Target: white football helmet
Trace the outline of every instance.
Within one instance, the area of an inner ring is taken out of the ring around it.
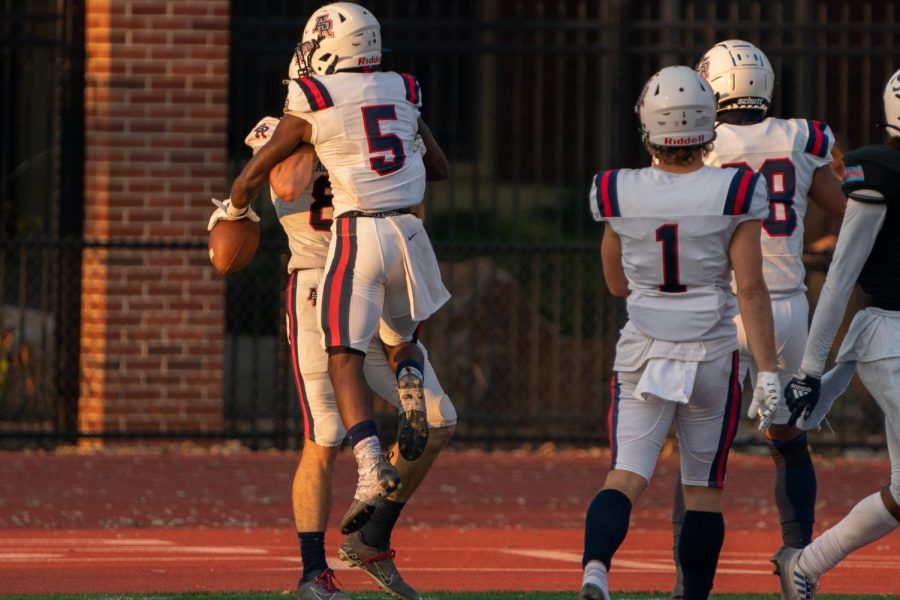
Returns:
[[[663,69],[651,77],[645,85],[635,109],[640,118],[642,135],[646,141],[658,146],[675,147],[702,145],[715,139],[716,98],[708,82],[687,66],[671,66]]]
[[[718,111],[746,109],[767,111],[771,101],[774,85],[774,73],[767,57],[760,49],[748,42],[741,40],[728,40],[716,44],[704,54],[696,68],[697,72],[708,81],[718,96]]]
[[[336,2],[317,9],[312,15],[304,27],[301,43],[295,51],[299,74],[304,75],[311,73],[326,75],[345,69],[371,67],[380,65],[382,56],[380,26],[376,18],[366,9],[356,4],[348,2]]]
[[[900,70],[897,70],[886,84],[883,97],[887,132],[891,137],[900,137]]]

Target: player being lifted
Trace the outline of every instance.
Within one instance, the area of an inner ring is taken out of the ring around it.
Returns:
[[[781,548],[773,559],[781,581],[782,597],[791,600],[810,600],[815,597],[819,578],[852,552],[886,535],[900,526],[900,378],[900,73],[899,69],[888,82],[883,94],[888,140],[886,144],[863,147],[846,154],[843,188],[849,197],[845,216],[831,265],[812,321],[809,338],[799,371],[785,391],[786,401],[792,412],[792,418],[807,418],[816,406],[820,390],[820,378],[850,295],[858,281],[869,298],[869,306],[856,314],[837,355],[838,368],[855,366],[862,382],[884,412],[887,444],[891,462],[890,485],[858,502],[844,519],[801,550],[788,547]]]
[[[761,427],[766,428],[780,399],[770,303],[761,268],[760,222],[767,214],[766,186],[761,176],[736,168],[720,169],[703,165],[714,138],[716,99],[708,83],[688,67],[667,67],[649,79],[637,104],[644,144],[654,160],[651,167],[638,170],[620,169],[597,174],[589,201],[595,219],[605,222],[601,251],[604,277],[612,294],[627,297],[628,321],[620,333],[611,381],[612,399],[609,415],[611,467],[604,486],[589,506],[586,517],[581,600],[609,600],[607,575],[613,555],[626,536],[632,507],[648,484],[670,426],[674,423],[681,450],[681,480],[687,511],[678,550],[684,570],[684,596],[690,600],[709,597],[724,536],[721,500],[728,454],[737,429],[740,411],[739,354],[734,318],[739,302],[759,372],[755,394],[761,405]],[[736,283],[737,302],[731,288],[732,269]]]
[[[395,491],[401,483],[396,469],[383,457],[373,417],[371,392],[364,377],[363,360],[371,339],[378,330],[389,362],[397,375],[403,409],[398,444],[401,456],[414,461],[425,449],[428,431],[423,386],[423,354],[414,341],[418,323],[432,315],[450,296],[440,279],[436,258],[422,223],[412,212],[423,199],[426,175],[421,154],[417,151],[415,136],[421,132],[427,146],[432,139],[419,115],[422,94],[414,76],[380,71],[381,39],[379,23],[369,11],[353,3],[341,2],[319,7],[307,22],[298,55],[302,67],[317,75],[290,81],[284,116],[270,141],[248,163],[233,183],[230,200],[223,212],[229,218],[241,218],[271,170],[302,143],[311,143],[329,174],[333,194],[334,216],[332,235],[318,302],[318,311],[336,403],[358,464],[358,482],[354,498],[340,525],[345,534],[363,527],[373,513],[377,500]]]
[[[769,209],[761,230],[764,275],[771,299],[778,356],[777,365],[782,389],[799,366],[807,334],[808,315],[803,254],[804,222],[808,198],[834,216],[842,217],[845,200],[838,181],[829,167],[834,136],[826,124],[814,120],[774,118],[768,113],[774,86],[774,74],[768,59],[760,49],[743,40],[728,40],[714,45],[701,59],[696,69],[717,94],[717,137],[714,149],[704,158],[708,165],[742,168],[761,175],[767,182]],[[812,533],[816,492],[816,476],[804,432],[788,424],[789,413],[783,403],[778,409],[773,424],[765,434],[776,469],[775,498],[780,517],[783,543],[792,547],[802,547],[809,543]],[[752,380],[757,377],[758,367],[753,360],[747,327],[742,314],[736,317],[741,351],[741,383],[749,369]],[[677,546],[682,512],[680,501],[676,499],[673,521]],[[751,403],[748,416],[755,417],[758,409],[757,403]],[[677,581],[674,596],[680,595]]]
[[[292,490],[294,517],[300,544],[303,572],[298,585],[298,600],[349,600],[349,596],[337,587],[332,570],[327,565],[324,540],[331,504],[332,476],[335,460],[345,433],[334,399],[334,394],[327,372],[327,354],[321,346],[321,332],[316,315],[319,281],[323,275],[331,236],[332,197],[328,174],[314,154],[312,146],[303,144],[270,172],[272,197],[278,218],[287,236],[291,253],[288,269],[290,276],[286,292],[286,309],[292,360],[292,370],[304,420],[305,441]],[[404,485],[377,505],[371,520],[345,540],[339,551],[340,558],[352,566],[362,568],[384,589],[395,597],[413,600],[419,599],[417,592],[403,580],[396,567],[390,547],[391,533],[402,509],[425,476],[436,457],[452,436],[456,420],[455,409],[436,378],[424,347],[419,343],[424,356],[425,396],[430,433],[424,453],[414,463],[390,452]],[[399,408],[399,399],[395,377],[389,365],[380,340],[375,337],[370,343],[364,364],[366,381],[380,395]],[[244,141],[256,152],[268,142],[280,122],[274,116],[260,120]],[[448,164],[438,148],[425,162],[430,179],[447,177]],[[289,68],[289,81],[310,74],[301,72],[296,55]]]

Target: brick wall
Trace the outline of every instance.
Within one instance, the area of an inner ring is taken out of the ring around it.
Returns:
[[[88,0],[86,4],[85,179],[85,238],[99,240],[181,241],[206,238],[205,223],[211,210],[210,197],[222,197],[226,184],[229,0]],[[222,373],[224,342],[224,282],[211,268],[205,250],[125,249],[87,250],[83,268],[80,427],[83,432],[172,431],[214,431],[222,429]]]

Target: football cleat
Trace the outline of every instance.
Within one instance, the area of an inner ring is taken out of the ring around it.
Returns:
[[[400,575],[394,562],[394,549],[382,550],[365,544],[358,530],[349,536],[340,547],[338,554],[339,558],[350,566],[360,568],[370,575],[383,590],[392,596],[401,600],[419,600],[420,596]]]
[[[414,373],[408,371],[398,378],[398,389],[401,405],[398,430],[398,446],[401,456],[408,461],[415,461],[423,454],[428,440],[428,427],[422,379]]]
[[[356,531],[365,525],[370,519],[378,500],[388,496],[401,487],[400,475],[386,457],[380,455],[376,473],[360,477],[353,501],[341,521],[341,533],[347,535]]]
[[[781,547],[770,560],[775,566],[774,573],[779,576],[782,596],[783,600],[814,600],[818,586],[817,582],[803,574],[799,569],[798,564],[803,549]]]
[[[298,584],[297,595],[298,600],[352,600],[350,596],[338,588],[336,582],[333,570],[326,568],[323,572],[313,579]]]
[[[608,594],[597,585],[591,583],[587,583],[582,586],[578,600],[609,600]]]

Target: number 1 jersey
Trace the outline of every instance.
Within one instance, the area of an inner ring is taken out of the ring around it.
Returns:
[[[391,72],[339,73],[327,76],[307,77],[292,80],[289,85],[285,113],[307,120],[312,126],[312,139],[317,155],[330,175],[335,216],[354,210],[369,212],[389,211],[414,206],[423,200],[425,188],[425,168],[415,143],[421,104],[421,91],[415,78],[410,75]]]
[[[781,119],[769,117],[757,124],[745,125],[718,124],[714,149],[705,160],[709,165],[745,168],[765,176],[768,189],[768,213],[762,224],[761,241],[762,245],[764,276],[771,295],[775,297],[788,297],[805,291],[805,269],[802,261],[804,229],[804,219],[808,204],[807,198],[815,170],[830,163],[834,137],[829,127],[823,122],[799,119]]]
[[[629,323],[650,338],[672,342],[698,342],[721,338],[737,339],[733,318],[738,310],[731,288],[731,263],[729,255],[731,240],[738,225],[743,221],[764,218],[767,210],[766,187],[760,176],[739,169],[722,169],[705,166],[691,173],[675,174],[651,167],[638,170],[624,169],[598,173],[592,185],[590,203],[594,219],[608,223],[621,239],[623,265],[630,292],[627,301]]]

